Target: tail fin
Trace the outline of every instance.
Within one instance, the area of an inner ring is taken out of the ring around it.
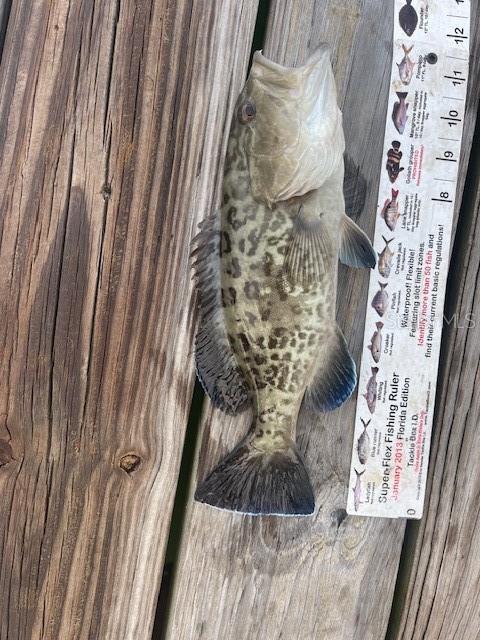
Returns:
[[[251,515],[309,515],[313,513],[315,504],[312,487],[304,463],[291,440],[286,448],[268,451],[262,451],[252,445],[252,436],[248,436],[232,450],[196,489],[195,500],[219,508]]]

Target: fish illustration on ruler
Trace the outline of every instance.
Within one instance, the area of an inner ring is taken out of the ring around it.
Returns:
[[[205,220],[193,246],[195,277],[199,298],[199,323],[195,344],[196,369],[200,381],[215,406],[233,416],[251,407],[254,415],[251,430],[196,488],[195,499],[219,508],[250,514],[305,515],[314,511],[314,496],[306,468],[295,444],[296,418],[303,398],[309,408],[321,412],[337,408],[351,395],[356,383],[355,366],[334,316],[337,281],[337,259],[350,266],[374,268],[377,259],[369,238],[346,214],[359,215],[343,193],[345,143],[328,48],[322,45],[302,67],[288,68],[270,61],[256,51],[250,74],[237,102],[228,143],[221,210]],[[354,193],[346,176],[345,193]]]
[[[408,118],[407,112],[409,104],[406,101],[408,94],[407,92],[396,92],[398,99],[394,104],[392,114],[392,119],[395,127],[400,134],[403,134],[405,129]]]
[[[400,173],[405,168],[400,166],[400,162],[403,154],[400,150],[401,145],[399,141],[395,140],[391,142],[391,148],[387,152],[387,159],[386,168],[390,182],[393,183],[396,181]]]
[[[413,62],[409,56],[414,46],[413,43],[410,47],[406,47],[403,43],[402,48],[404,52],[404,56],[401,62],[397,64],[399,74],[402,84],[406,85],[410,84],[413,74],[414,68],[416,63]]]
[[[383,316],[387,308],[388,302],[388,294],[385,289],[389,283],[385,283],[379,282],[380,289],[376,293],[372,301],[372,306],[381,318]]]
[[[367,429],[371,421],[370,419],[366,422],[361,418],[364,429],[357,441],[357,450],[358,458],[361,464],[365,465],[367,461],[370,454],[370,438],[368,434]]]
[[[412,5],[412,0],[406,0],[406,4],[402,7],[399,13],[399,23],[401,27],[407,36],[411,36],[414,32],[417,26],[418,22],[418,15],[415,9]]]
[[[386,199],[380,214],[380,216],[384,219],[385,223],[390,230],[393,231],[400,216],[398,200],[399,191],[392,188],[391,195],[391,199]]]
[[[376,376],[379,370],[379,367],[371,367],[371,376],[367,382],[366,393],[362,394],[365,399],[369,410],[372,415],[375,411],[376,405],[377,389],[377,385]]]
[[[372,334],[371,343],[367,347],[371,352],[373,360],[377,363],[379,362],[381,356],[382,342],[382,336],[381,331],[384,325],[380,320],[376,324],[376,331]]]
[[[356,475],[356,480],[354,488],[352,489],[354,496],[354,505],[355,511],[358,511],[361,503],[362,492],[361,487],[361,477],[365,472],[365,468],[362,472],[358,472],[355,468],[354,470]]]
[[[393,258],[395,254],[389,247],[390,242],[394,241],[394,237],[388,240],[382,235],[382,239],[384,240],[385,246],[381,253],[378,253],[378,268],[379,272],[383,277],[388,278],[390,274]]]

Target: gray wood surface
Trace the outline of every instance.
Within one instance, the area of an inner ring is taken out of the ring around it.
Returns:
[[[245,72],[256,13],[256,2],[168,0],[73,2],[66,0],[13,0],[0,70],[0,495],[0,639],[5,640],[146,639],[150,637],[193,380],[191,349],[193,320],[189,258],[190,237],[198,221],[212,206],[215,174],[225,149],[225,114]]]
[[[480,335],[479,275],[480,263],[480,175],[479,131],[478,125],[452,252],[445,315],[449,322],[444,327],[426,505],[422,522],[408,526],[402,569],[399,574],[397,594],[392,622],[391,640],[474,640],[480,637],[480,606],[479,599],[480,569],[480,530],[478,525],[480,484],[480,451],[479,440],[480,400],[479,387]],[[465,156],[470,148],[480,101],[480,13],[478,2],[473,2],[472,7],[470,74],[464,135],[463,160],[460,167],[458,211],[467,173]]]
[[[385,637],[404,531],[404,522],[350,517],[345,512],[347,484],[353,430],[354,400],[329,416],[319,417],[302,411],[298,427],[298,440],[312,475],[318,507],[315,517],[302,519],[254,518],[217,511],[191,503],[181,550],[167,640],[240,640],[258,638],[290,640],[310,640],[314,638],[376,640]],[[372,234],[377,199],[376,186],[380,170],[390,66],[393,5],[373,0],[359,2],[284,0],[272,2],[268,31],[264,49],[267,56],[284,63],[299,64],[324,39],[332,44],[334,65],[344,117],[348,153],[359,163],[370,184],[367,206],[358,223]],[[341,269],[338,296],[338,318],[357,362],[362,343],[368,272]],[[236,443],[247,428],[249,419],[230,419],[210,410],[206,415],[196,478],[200,478]]]

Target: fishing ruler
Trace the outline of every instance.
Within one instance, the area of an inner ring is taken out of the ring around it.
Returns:
[[[347,510],[351,514],[367,516],[422,518],[433,417],[451,234],[466,98],[470,33],[470,0],[394,0],[394,20],[393,57],[374,243],[378,258],[377,268],[371,272],[361,367],[359,374],[355,426]]]

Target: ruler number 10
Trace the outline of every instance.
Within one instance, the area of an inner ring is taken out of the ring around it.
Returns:
[[[441,119],[447,121],[449,126],[451,127],[456,126],[462,121],[457,110],[453,109],[451,109],[448,114],[448,116],[441,116]]]

